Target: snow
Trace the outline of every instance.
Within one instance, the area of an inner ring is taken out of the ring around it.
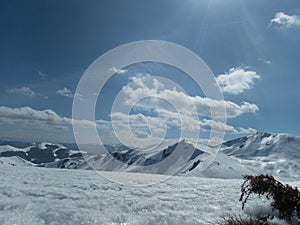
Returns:
[[[187,175],[191,176],[195,176],[213,178],[234,179],[242,179],[244,175],[253,174],[259,174],[259,172],[252,166],[242,165],[238,159],[231,157],[228,156],[220,153],[216,157],[213,163],[204,171],[202,171],[194,170]]]
[[[12,152],[20,152],[18,151],[23,152],[27,152],[28,150],[28,148],[18,148],[8,145],[4,145],[0,146],[0,153],[3,152],[11,151]]]
[[[30,152],[32,146],[21,148],[4,145],[0,146],[0,153],[12,157],[0,157],[0,224],[6,225],[17,224],[25,225],[46,224],[121,224],[125,225],[146,224],[212,224],[223,216],[229,213],[235,215],[258,215],[262,213],[270,213],[269,202],[257,198],[249,199],[243,212],[241,208],[240,195],[240,187],[242,183],[241,175],[266,173],[271,174],[284,183],[300,187],[300,176],[299,172],[300,156],[300,137],[283,134],[257,133],[257,134],[224,143],[220,152],[213,163],[204,171],[200,171],[196,162],[203,162],[203,152],[200,148],[180,171],[180,176],[155,175],[147,173],[128,173],[133,172],[161,172],[157,170],[146,171],[134,169],[148,165],[149,161],[155,164],[161,162],[172,153],[177,145],[182,151],[192,149],[191,142],[180,142],[176,144],[170,142],[162,143],[159,149],[132,149],[115,152],[115,158],[105,154],[99,155],[92,155],[85,153],[85,158],[78,156],[78,151],[70,150],[61,145],[57,145],[45,142],[38,145],[35,154],[27,154],[28,156],[39,157],[48,163],[35,164],[19,157]],[[44,159],[46,149],[53,160]],[[274,218],[272,222],[282,224],[287,224]],[[59,154],[66,155],[67,158],[58,158]],[[124,162],[120,167],[117,157]],[[92,171],[90,167],[105,171]],[[133,168],[125,162],[132,162]],[[62,167],[74,170],[57,169]],[[65,154],[59,153],[65,149]]]
[[[261,132],[259,132],[253,135],[233,140],[223,144],[221,151],[223,154],[240,159],[241,166],[247,166],[257,173],[272,174],[275,178],[283,180],[292,180],[296,181],[300,180],[299,168],[300,160],[300,137],[287,134],[276,134]]]
[[[241,205],[238,201],[239,197],[241,180],[229,180],[188,177],[173,177],[160,184],[140,187],[136,186],[126,186],[111,182],[101,176],[94,171],[82,170],[65,170],[31,167],[16,167],[1,165],[0,200],[0,224],[6,225],[17,224],[23,225],[48,224],[128,224],[132,225],[139,224],[207,224],[211,223],[226,213],[241,213]],[[114,173],[114,175],[137,182],[142,180],[132,173]],[[156,180],[159,175],[139,174],[147,182]]]
[[[268,223],[271,225],[297,225],[299,224],[295,215],[291,219],[291,221],[287,221],[282,219],[279,219],[279,211],[277,210],[272,210],[272,208],[270,206],[270,202],[263,197],[262,197],[259,202],[254,204],[252,203],[250,207],[246,207],[244,212],[249,216],[253,217],[254,218],[265,218],[269,216]]]
[[[10,157],[0,157],[0,166],[1,164],[3,165],[20,166],[32,166],[36,165],[32,163],[26,160],[25,160],[18,156],[14,156]]]
[[[37,146],[41,149],[47,149],[47,146],[57,146],[57,149],[61,148],[65,148],[63,145],[59,144],[55,144],[48,142],[41,142],[40,144],[39,142]]]
[[[228,214],[239,215],[257,215],[263,212],[270,212],[270,208],[266,207],[269,203],[256,197],[249,199],[246,205],[245,211],[241,211],[241,202],[238,201],[240,196],[240,186],[244,180],[238,179],[222,179],[198,177],[180,176],[167,177],[162,175],[116,172],[102,172],[90,170],[78,170],[56,169],[28,166],[13,166],[8,162],[15,162],[22,159],[18,157],[2,157],[0,163],[0,225],[29,225],[84,224],[102,224],[106,225],[119,224],[135,225],[144,224],[195,224],[200,225],[215,224],[215,221]],[[300,181],[296,182],[289,182],[290,185],[300,187]],[[287,224],[274,218],[273,222],[279,224]],[[111,180],[117,180],[124,184],[111,182]],[[266,204],[260,206],[261,202]],[[221,167],[219,172],[223,172]],[[149,183],[153,185],[144,185]]]

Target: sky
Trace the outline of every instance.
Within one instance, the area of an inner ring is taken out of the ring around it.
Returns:
[[[31,141],[74,142],[72,122],[83,127],[83,135],[88,143],[93,141],[85,127],[96,127],[100,138],[107,143],[115,142],[117,136],[121,142],[130,145],[157,142],[163,139],[181,138],[197,138],[196,131],[200,129],[200,138],[207,138],[212,130],[224,130],[227,139],[262,131],[300,135],[299,121],[300,109],[300,72],[300,2],[296,0],[285,1],[279,0],[188,0],[184,1],[174,0],[87,0],[46,1],[32,0],[27,1],[5,0],[0,2],[0,126],[0,138]],[[133,64],[125,68],[108,68],[113,74],[100,91],[95,109],[95,121],[72,120],[72,107],[74,98],[85,98],[75,91],[85,72],[96,59],[108,51],[126,43],[144,40],[159,40],[175,43],[188,49],[202,58],[214,75],[214,78],[223,94],[226,108],[226,124],[210,116],[210,109],[219,107],[221,102],[206,97],[204,93],[186,73],[169,65],[155,62],[148,62]],[[133,107],[128,115],[117,111],[112,111],[112,106],[120,91],[124,98],[120,105]],[[179,113],[173,104],[180,106]]]

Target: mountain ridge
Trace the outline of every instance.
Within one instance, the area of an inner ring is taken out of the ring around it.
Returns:
[[[4,157],[18,157],[30,163],[20,163],[23,165],[30,165],[42,167],[78,169],[92,169],[108,171],[142,172],[163,174],[167,173],[180,175],[221,178],[240,178],[246,174],[251,174],[268,173],[280,178],[287,178],[295,180],[300,180],[299,170],[300,160],[300,137],[288,134],[278,134],[266,132],[258,132],[254,134],[226,141],[222,145],[219,153],[212,164],[204,171],[199,171],[199,166],[203,165],[203,160],[205,152],[200,148],[193,148],[193,153],[186,159],[186,164],[182,165],[180,169],[176,168],[172,168],[172,164],[158,168],[154,166],[168,162],[168,158],[172,155],[175,149],[179,146],[179,151],[192,148],[192,144],[186,140],[182,140],[172,145],[150,151],[141,151],[120,146],[111,146],[111,152],[106,154],[102,153],[97,155],[70,149],[60,144],[55,144],[46,142],[40,143],[31,143],[31,146],[24,147],[20,141],[16,144],[24,148],[20,148],[8,145],[7,142],[0,141],[0,159]],[[17,165],[20,160],[15,160]],[[151,167],[151,170],[146,170]]]

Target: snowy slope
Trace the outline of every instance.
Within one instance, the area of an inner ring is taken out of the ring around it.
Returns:
[[[195,169],[186,175],[193,176],[212,178],[234,179],[240,179],[245,175],[256,174],[260,174],[260,171],[256,168],[251,165],[244,165],[240,163],[240,160],[233,157],[228,156],[221,153],[219,153],[212,164],[205,170],[204,171],[200,171],[196,169]]]
[[[32,166],[36,165],[32,163],[17,156],[14,156],[10,157],[1,157],[0,160],[0,164],[4,165],[19,166]]]
[[[223,144],[224,152],[228,154],[237,156],[241,158],[245,157],[246,158],[260,156],[267,156],[276,154],[282,156],[289,157],[291,158],[300,156],[300,137],[295,136],[287,134],[275,134],[263,132],[259,132],[253,135],[244,137],[226,142]]]
[[[300,180],[300,137],[298,137],[286,134],[275,134],[262,132],[250,136],[237,139],[224,143],[222,149],[222,153],[234,157],[239,158],[242,165],[254,168],[261,173],[268,173],[272,175],[281,179]]]

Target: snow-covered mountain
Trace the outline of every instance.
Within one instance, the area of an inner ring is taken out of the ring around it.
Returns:
[[[6,143],[0,147],[0,160],[4,157],[18,157],[18,159],[27,160],[27,165],[35,165],[54,168],[85,169],[93,169],[105,171],[138,172],[160,174],[172,174],[203,177],[226,178],[240,178],[246,174],[255,174],[266,173],[271,174],[280,179],[296,180],[300,180],[299,166],[300,164],[300,137],[284,134],[275,134],[258,132],[256,134],[228,141],[221,146],[221,150],[211,165],[204,171],[200,171],[199,167],[203,161],[206,153],[200,148],[194,148],[193,144],[183,140],[177,143],[166,145],[162,145],[153,149],[130,149],[123,146],[105,146],[110,152],[110,154],[104,153],[98,154],[86,153],[82,153],[77,150],[71,150],[64,145],[47,143],[34,143],[27,146],[19,142],[13,146]],[[182,159],[185,164],[175,166],[177,162],[170,160],[170,157],[175,150],[181,152],[180,157],[184,156],[184,153],[193,151],[188,158]],[[11,159],[16,164],[25,165],[18,160]],[[151,166],[153,165],[164,165],[162,166]]]
[[[58,161],[62,159],[69,158],[75,158],[82,157],[82,153],[77,150],[71,150],[60,144],[54,144],[45,142],[39,143],[29,143],[21,142],[5,141],[1,141],[0,144],[2,144],[0,147],[0,156],[2,160],[4,156],[5,157],[18,157],[22,159],[37,165],[41,165],[47,163]]]
[[[295,180],[300,180],[300,137],[287,134],[276,134],[263,132],[259,132],[253,135],[232,140],[224,143],[222,147],[222,153],[232,157],[238,158],[241,165],[250,167],[261,173],[268,173],[280,178],[280,179],[291,178]]]
[[[159,174],[171,174],[186,173],[196,168],[200,162],[204,152],[201,150],[195,148],[192,144],[183,140],[177,143],[174,143],[169,146],[165,146],[163,145],[158,148],[150,149],[130,149],[118,151],[114,151],[109,154],[102,154],[98,155],[88,154],[84,154],[84,158],[69,158],[50,163],[45,164],[46,167],[63,168],[93,169],[104,171],[137,172]],[[182,163],[176,161],[177,158],[173,155],[175,151],[180,153],[181,159],[185,157],[187,151],[191,157],[183,159]],[[174,166],[177,162],[181,166]],[[172,156],[174,160],[170,159]]]

